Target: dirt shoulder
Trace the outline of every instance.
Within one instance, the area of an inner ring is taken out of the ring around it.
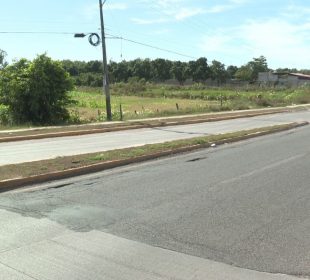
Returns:
[[[137,120],[120,122],[110,122],[80,125],[74,125],[68,126],[35,128],[16,130],[10,130],[0,131],[0,142],[7,142],[27,140],[40,139],[58,137],[81,135],[117,131],[150,127],[159,127],[177,125],[191,124],[196,123],[217,121],[230,119],[252,117],[256,116],[280,113],[309,109],[309,106],[294,106],[296,107],[273,108],[253,110],[237,111],[224,112],[182,116],[178,116],[162,118]]]
[[[230,133],[200,137],[184,140],[179,140],[157,144],[153,144],[123,149],[72,156],[60,157],[53,159],[32,162],[13,165],[0,166],[0,190],[5,190],[29,184],[39,183],[59,179],[76,176],[134,163],[140,162],[174,154],[188,152],[194,150],[242,140],[282,131],[291,129],[308,124],[306,121],[299,123],[292,123],[281,125],[272,126]]]

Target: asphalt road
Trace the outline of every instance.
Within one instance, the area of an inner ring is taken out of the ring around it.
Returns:
[[[0,199],[0,272],[33,278],[11,278],[16,279],[59,279],[64,275],[69,279],[294,279],[282,274],[310,277],[310,126],[289,131],[173,157],[130,166],[1,194]]]
[[[0,165],[13,164],[24,162],[53,158],[62,156],[96,152],[142,145],[189,138],[206,135],[223,133],[266,126],[285,123],[295,121],[310,121],[310,110],[300,112],[269,115],[259,117],[245,118],[215,122],[157,128],[140,129],[79,136],[26,141],[4,143],[0,143]]]

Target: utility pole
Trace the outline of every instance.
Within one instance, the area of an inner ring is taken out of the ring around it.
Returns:
[[[106,106],[107,120],[110,121],[112,120],[111,104],[109,86],[108,72],[107,57],[106,52],[105,33],[103,15],[103,6],[106,1],[102,2],[102,0],[99,0],[100,11],[101,29],[101,40],[103,60],[103,83],[104,93],[106,97]]]

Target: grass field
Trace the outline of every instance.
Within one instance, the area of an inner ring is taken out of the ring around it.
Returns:
[[[120,113],[120,105],[122,106],[123,118],[128,120],[129,119],[145,118],[149,117],[164,116],[212,111],[215,107],[219,108],[220,103],[216,101],[197,100],[199,99],[192,100],[176,98],[150,97],[128,96],[119,96],[112,95],[111,102],[113,117],[114,120],[118,120],[121,118]],[[73,115],[76,114],[82,122],[87,121],[101,121],[105,120],[105,98],[101,93],[93,92],[74,91],[70,93],[73,99],[77,101],[76,105],[70,108]]]
[[[137,81],[129,83],[120,83],[111,85],[111,93],[112,117],[114,121],[157,117],[226,111],[251,109],[286,106],[296,104],[310,104],[310,85],[295,89],[277,89],[252,87],[234,88],[211,88],[201,84],[197,84],[189,86],[179,86],[148,84]],[[101,88],[77,88],[76,90],[69,93],[75,103],[68,108],[70,112],[70,120],[67,124],[77,124],[95,122],[101,122],[106,120],[106,113],[105,97],[103,96]],[[32,124],[26,124],[11,126],[3,126],[0,121],[0,130],[4,130],[17,128],[32,127]]]
[[[121,120],[121,115],[120,106],[121,104],[123,120],[177,115],[198,113],[249,109],[284,106],[295,104],[303,104],[310,103],[310,87],[306,87],[297,89],[285,89],[280,90],[264,89],[239,90],[215,88],[210,89],[201,85],[187,86],[189,87],[136,84],[121,84],[111,86],[111,96],[113,120]],[[76,101],[76,104],[70,108],[73,122],[92,122],[105,120],[105,99],[102,93],[102,89],[86,88],[81,88],[70,93],[71,97]]]

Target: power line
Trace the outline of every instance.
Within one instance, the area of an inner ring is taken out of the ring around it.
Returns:
[[[197,59],[198,58],[188,55],[178,52],[170,50],[155,46],[141,42],[137,41],[122,37],[118,36],[115,36],[111,34],[108,34],[106,35],[111,36],[110,39],[119,39],[130,42],[136,44],[151,48],[162,51],[174,54],[185,57],[195,59]]]
[[[190,58],[193,59],[197,59],[197,58],[186,54],[163,48],[149,44],[127,38],[121,36],[117,36],[110,34],[107,33],[105,34],[111,37],[104,37],[107,39],[118,39],[126,41],[135,44],[150,48],[169,53],[184,57]],[[57,35],[73,35],[77,33],[78,32],[62,32],[36,31],[0,31],[0,34],[38,34]]]
[[[59,34],[68,35],[73,35],[76,33],[72,32],[50,32],[44,31],[40,32],[24,31],[0,31],[0,34],[54,34],[61,35]]]

